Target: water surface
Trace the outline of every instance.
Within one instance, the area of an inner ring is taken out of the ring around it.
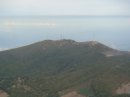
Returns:
[[[26,45],[31,43],[47,39],[55,39],[53,40],[60,39],[72,39],[78,41],[82,41],[95,40],[106,44],[114,48],[120,49],[123,50],[130,50],[130,17],[120,17],[116,16],[112,17],[105,17],[83,16],[38,16],[28,17],[25,16],[21,17],[0,17],[0,48],[14,48],[20,46]]]

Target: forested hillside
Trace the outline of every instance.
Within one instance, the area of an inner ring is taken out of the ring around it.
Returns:
[[[130,83],[130,53],[113,49],[95,41],[83,42],[78,42],[71,40],[55,40],[57,41],[49,40],[44,41],[40,42],[29,45],[22,47],[4,51],[0,51],[0,89],[4,91],[11,97],[60,97],[71,91],[75,91],[80,94],[86,97],[130,97],[129,93],[122,94],[115,92],[122,84],[126,84]]]

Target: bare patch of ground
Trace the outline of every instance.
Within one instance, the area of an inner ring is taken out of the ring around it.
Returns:
[[[8,94],[5,92],[4,91],[0,90],[0,97],[8,97]]]
[[[116,91],[117,94],[130,94],[130,83],[126,84],[122,84],[121,87],[119,87]]]
[[[86,97],[83,95],[79,94],[75,91],[71,91],[73,92],[70,92],[60,97]]]
[[[120,51],[116,50],[112,50],[110,51],[106,51],[102,53],[107,57],[111,57],[114,56],[123,55],[124,53]]]

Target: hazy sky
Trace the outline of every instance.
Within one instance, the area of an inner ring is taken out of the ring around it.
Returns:
[[[127,16],[130,15],[130,0],[0,0],[0,15],[4,15],[2,16],[9,15],[123,15]]]

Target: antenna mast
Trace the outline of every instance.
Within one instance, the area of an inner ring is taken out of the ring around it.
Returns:
[[[92,36],[92,41],[95,41],[95,33],[93,31]]]
[[[64,33],[60,32],[60,37],[61,41],[63,38],[63,34]]]

